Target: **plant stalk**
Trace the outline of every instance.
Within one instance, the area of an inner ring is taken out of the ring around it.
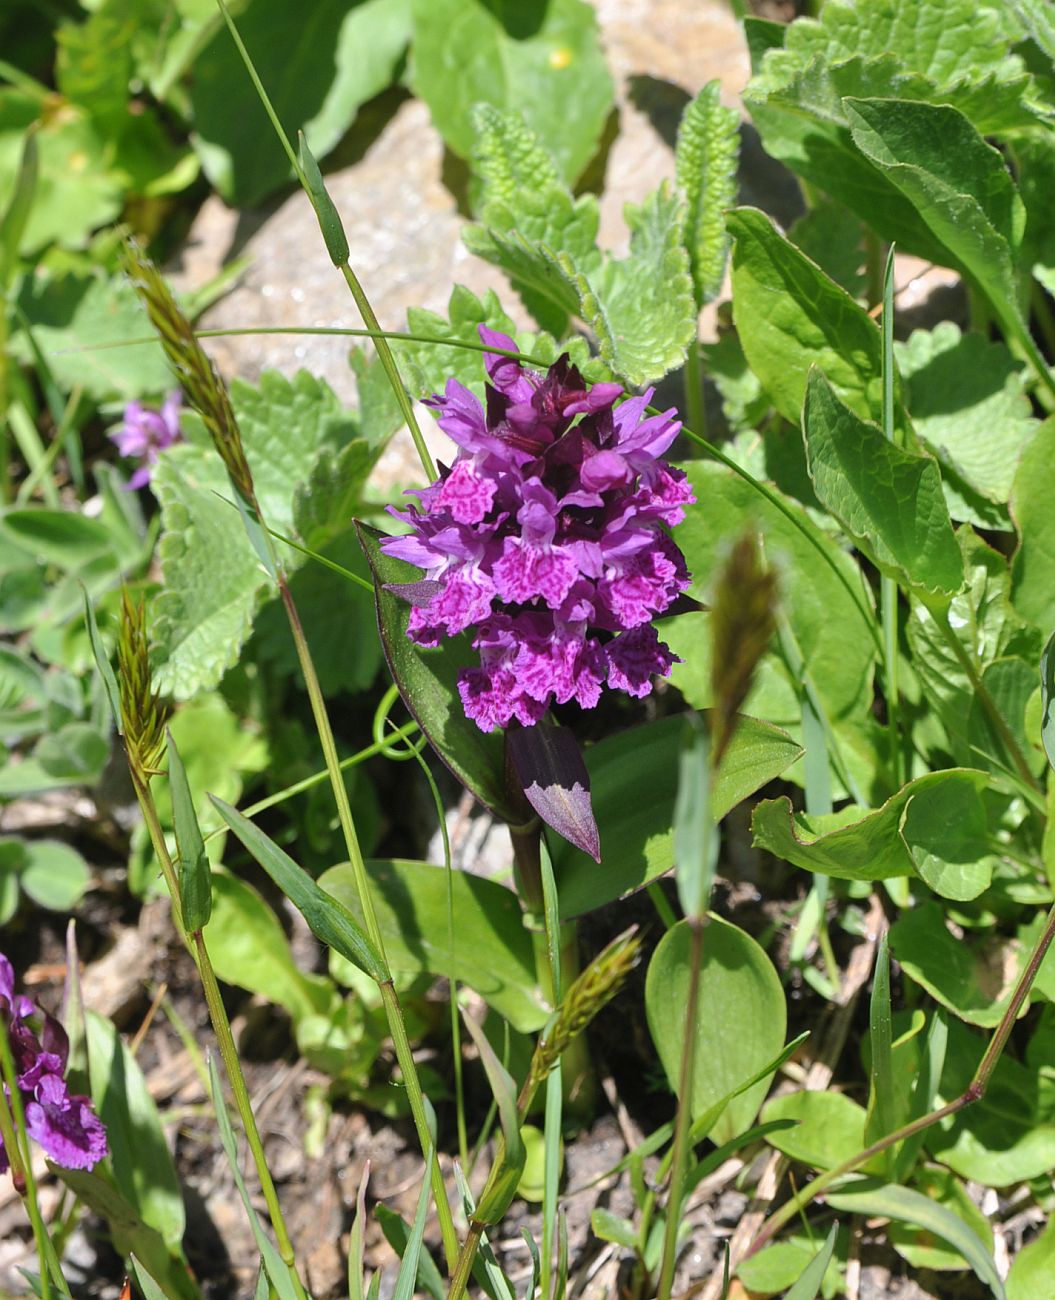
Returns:
[[[191,952],[199,972],[211,1021],[235,1102],[252,1155],[274,1232],[279,1253],[289,1272],[298,1300],[307,1300],[307,1295],[296,1268],[295,1255],[266,1158],[227,1014],[201,930],[188,935],[184,927],[176,871],[168,850],[152,793],[133,767],[133,779],[150,838],[170,891],[178,933]]]
[[[691,966],[685,1021],[685,1032],[679,1078],[678,1101],[661,1267],[657,1291],[658,1300],[670,1300],[677,1258],[677,1242],[686,1165],[688,1155],[695,1054],[694,1035],[698,1001],[698,989],[702,960],[703,944],[706,916],[687,918],[692,933]]]
[[[766,1220],[749,1248],[748,1255],[755,1254],[785,1225],[816,1197],[845,1175],[852,1172],[875,1156],[956,1114],[983,1097],[994,1070],[1041,965],[1055,937],[1055,904],[1047,915],[1045,926],[1019,979],[1009,1003],[968,1086],[958,1098],[884,1136],[834,1168],[817,1176]]]
[[[276,565],[280,594],[286,612],[305,683],[331,784],[368,935],[387,972],[389,968],[384,943],[373,902],[363,856],[356,831],[325,701],[299,616],[284,571]],[[398,995],[390,976],[379,985],[389,1027],[422,1151],[427,1160],[432,1143],[422,1090],[409,1042]],[[432,1185],[448,1267],[453,1267],[458,1256],[458,1240],[439,1162],[435,1159],[432,1163]]]
[[[694,339],[689,348],[683,373],[685,398],[685,411],[689,427],[701,437],[705,437],[707,432],[702,368],[700,354],[700,344],[698,339]]]

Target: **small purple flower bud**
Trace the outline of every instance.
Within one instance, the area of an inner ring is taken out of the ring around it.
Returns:
[[[481,666],[461,671],[457,685],[466,712],[484,732],[516,722],[530,727],[553,705],[575,700],[582,708],[594,708],[605,685],[639,698],[651,692],[654,676],[668,676],[675,658],[650,626],[691,582],[682,554],[665,530],[681,521],[694,496],[685,475],[661,459],[682,427],[673,410],[647,417],[652,390],[615,405],[624,392],[617,384],[587,385],[565,354],[543,373],[530,371],[514,358],[484,353],[488,382],[485,406],[454,379],[427,403],[438,412],[438,423],[459,447],[453,465],[426,489],[413,491],[419,502],[406,511],[389,511],[413,530],[382,542],[383,551],[423,569],[422,580],[392,589],[413,603],[407,635],[424,648],[471,628]],[[513,339],[480,326],[481,339],[490,346],[516,352]]]
[[[181,394],[177,389],[167,397],[160,411],[150,410],[137,401],[130,402],[125,406],[123,423],[109,434],[122,457],[139,460],[139,464],[124,490],[134,490],[148,484],[160,452],[182,440],[180,425]]]
[[[70,1169],[90,1169],[108,1154],[105,1129],[87,1097],[70,1094],[64,1076],[68,1052],[68,1042],[64,1029],[52,1018],[43,1013],[39,1035],[28,1022],[38,1014],[30,999],[14,993],[14,971],[7,957],[0,953],[0,1012],[12,1051],[25,1117],[26,1131],[57,1164]],[[9,1164],[8,1155],[0,1138],[0,1173],[6,1172]]]

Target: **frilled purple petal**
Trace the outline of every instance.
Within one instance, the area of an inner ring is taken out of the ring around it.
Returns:
[[[393,513],[411,532],[382,542],[384,552],[422,569],[421,581],[391,588],[412,603],[407,634],[420,646],[436,646],[449,636],[472,629],[480,667],[462,670],[457,684],[466,713],[484,730],[537,722],[551,705],[574,701],[584,708],[596,706],[605,685],[638,696],[648,693],[654,673],[668,673],[673,657],[656,639],[650,624],[690,583],[683,556],[664,529],[680,521],[693,496],[686,477],[660,459],[681,428],[672,410],[651,418],[645,413],[652,391],[616,404],[623,391],[615,384],[589,385],[565,355],[541,374],[528,370],[520,360],[487,352],[484,360],[489,382],[484,406],[456,380],[429,402],[460,451],[431,486],[416,491],[417,506]],[[512,338],[481,326],[480,336],[487,347],[516,351]]]
[[[58,1076],[47,1074],[36,1088],[35,1097],[25,1105],[26,1131],[57,1164],[69,1169],[90,1169],[106,1156],[108,1151],[105,1129],[87,1097],[68,1094],[65,1082]]]

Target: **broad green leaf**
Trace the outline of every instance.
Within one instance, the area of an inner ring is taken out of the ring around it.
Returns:
[[[979,286],[1006,328],[1020,321],[1014,260],[1024,232],[1025,209],[1000,153],[985,142],[963,114],[949,106],[876,99],[847,99],[843,102],[855,143],[916,207],[934,236],[948,252],[947,260]]]
[[[185,1229],[185,1214],[178,1179],[157,1110],[139,1065],[110,1021],[88,1010],[85,1017],[91,1094],[107,1132],[111,1164],[117,1187],[144,1223],[158,1232],[172,1251],[178,1251]]]
[[[706,602],[711,575],[716,569],[729,539],[751,526],[761,530],[768,561],[777,569],[782,610],[788,618],[812,680],[833,722],[862,719],[871,708],[875,646],[871,628],[870,597],[864,593],[859,568],[833,540],[818,531],[799,504],[786,499],[786,508],[816,539],[817,547],[784,515],[729,469],[697,460],[685,466],[697,500],[678,529],[678,540],[696,581],[689,593]],[[800,715],[794,690],[781,663],[780,674],[789,687],[788,702],[794,714],[774,718],[785,725]],[[682,643],[675,647],[678,654],[686,654]]]
[[[316,937],[380,983],[388,978],[383,959],[348,908],[323,889],[260,829],[231,806],[213,796],[212,802],[229,827],[303,916]]]
[[[735,330],[728,330],[713,343],[703,342],[700,347],[704,370],[717,389],[722,401],[722,412],[730,429],[734,434],[747,431],[753,443],[759,438],[757,431],[771,407],[771,403],[758,378],[749,367]]]
[[[222,464],[212,448],[192,444],[171,448],[159,461],[152,484],[161,506],[162,535],[159,547],[164,584],[157,598],[154,634],[159,648],[158,685],[167,693],[183,699],[215,684],[237,658],[268,580],[232,502],[235,497]],[[309,482],[322,449],[340,449],[348,443],[356,429],[329,386],[302,370],[291,380],[267,371],[255,387],[236,381],[230,392],[266,524],[282,533],[292,530],[297,486]],[[300,553],[284,547],[283,561],[289,571],[303,562]]]
[[[81,107],[64,103],[62,113],[43,113],[39,97],[7,84],[0,89],[0,195],[14,194],[21,162],[25,129],[38,120],[41,124],[35,135],[40,162],[34,200],[22,230],[18,251],[26,257],[54,242],[71,249],[83,248],[93,230],[113,222],[121,212],[123,187],[104,134]]]
[[[880,419],[882,396],[880,331],[866,311],[778,231],[767,216],[754,208],[740,208],[729,214],[728,223],[734,242],[732,265],[734,317],[745,356],[782,415],[795,424],[800,418],[809,370],[814,364],[823,371],[841,399],[863,418]]]
[[[861,220],[840,203],[821,199],[788,229],[788,238],[827,275],[856,299],[864,298],[866,292],[865,245],[865,226]]]
[[[755,844],[804,869],[841,879],[870,881],[919,874],[937,891],[954,898],[973,898],[988,885],[992,870],[982,793],[988,785],[988,774],[968,769],[947,769],[912,780],[877,810],[867,811],[851,805],[834,813],[815,816],[795,811],[787,797],[759,802],[751,819]]]
[[[279,0],[256,0],[237,19],[238,28],[276,111],[290,138],[302,129],[315,156],[322,159],[342,138],[362,105],[389,85],[410,38],[410,0],[364,0],[351,6],[344,0],[320,0],[311,6],[308,22],[304,12]],[[195,58],[191,97],[195,133],[192,138],[210,180],[228,202],[250,207],[290,179],[290,165],[225,26],[221,28]]]
[[[773,1131],[767,1138],[768,1142],[790,1158],[819,1170],[831,1169],[854,1156],[868,1144],[865,1137],[866,1109],[843,1093],[830,1091],[796,1091],[773,1099],[766,1104],[762,1118],[765,1123],[781,1120],[795,1120],[795,1126]]]
[[[803,1275],[817,1254],[817,1240],[798,1233],[789,1238],[785,1237],[741,1261],[736,1270],[736,1276],[753,1296],[783,1296]],[[842,1237],[833,1259],[829,1261],[824,1277],[824,1296],[838,1295],[841,1284],[841,1260],[846,1254],[845,1229],[841,1229],[837,1239]]]
[[[599,41],[596,14],[584,0],[552,0],[542,9],[484,5],[475,0],[413,0],[412,86],[415,92],[428,105],[432,120],[451,150],[467,159],[473,146],[472,107],[479,102],[520,113],[545,148],[557,159],[564,180],[574,183],[596,151],[613,99],[613,85]]]
[[[956,1177],[944,1169],[930,1167],[917,1170],[913,1179],[914,1188],[961,1219],[990,1253],[993,1248],[993,1230],[988,1220]],[[886,1231],[893,1247],[915,1270],[930,1269],[941,1271],[965,1270],[969,1265],[961,1253],[926,1228],[906,1222],[894,1221]]]
[[[112,553],[111,539],[107,528],[101,521],[74,511],[41,508],[9,509],[0,518],[0,529],[18,546],[41,561],[56,565],[68,571],[77,571],[88,561]]]
[[[1050,510],[1051,493],[1055,488],[1055,419],[1049,418],[1040,427],[1035,436],[1022,453],[1011,494],[1011,512],[1019,534],[1019,544],[1012,561],[1012,601],[1019,614],[1047,634],[1055,624],[1055,514]]]
[[[946,320],[930,331],[916,330],[905,343],[895,343],[895,353],[905,385],[906,402],[917,435],[943,466],[943,486],[952,517],[992,527],[993,512],[987,510],[985,518],[976,518],[969,500],[955,490],[957,480],[1002,509],[1006,506],[1020,456],[1039,426],[1026,395],[1022,367],[1002,341],[989,341],[979,334],[962,334],[956,324]]]
[[[977,1275],[988,1287],[997,1300],[1004,1300],[1004,1289],[990,1251],[966,1222],[956,1213],[919,1192],[872,1178],[851,1177],[826,1193],[826,1199],[836,1210],[889,1218],[914,1224],[952,1244],[963,1255]]]
[[[1013,1260],[1006,1282],[1007,1300],[1034,1300],[1041,1295],[1055,1273],[1055,1219],[1049,1219],[1043,1233],[1018,1252]]]
[[[593,809],[601,835],[602,866],[562,840],[553,846],[555,872],[562,919],[570,919],[607,904],[668,871],[674,865],[673,814],[678,782],[678,756],[683,725],[681,718],[673,717],[625,731],[584,751],[590,776]],[[712,789],[711,813],[716,822],[746,797],[777,776],[799,757],[802,749],[780,729],[744,716],[724,757]]]
[[[710,797],[710,738],[698,715],[689,714],[678,759],[679,773],[672,828],[677,889],[683,913],[689,918],[702,918],[708,909],[717,864],[720,836],[711,816]]]
[[[630,231],[630,255],[622,261],[609,258],[595,275],[583,272],[563,253],[557,261],[576,288],[579,300],[578,313],[595,334],[602,360],[632,388],[657,379],[684,362],[687,350],[696,337],[697,315],[689,257],[684,245],[684,205],[665,182],[639,205],[627,204],[625,215]]]
[[[363,438],[355,438],[339,449],[325,446],[321,449],[308,477],[299,484],[294,493],[292,515],[296,531],[305,546],[319,551],[336,537],[350,529],[353,516],[363,498],[363,491],[380,449],[372,446]]]
[[[140,1267],[159,1285],[166,1300],[201,1300],[201,1293],[182,1258],[172,1251],[157,1231],[145,1223],[135,1208],[114,1183],[112,1175],[99,1166],[92,1170],[70,1170],[53,1165],[56,1175],[83,1204],[104,1219],[112,1236],[115,1249],[122,1255],[133,1254]]]
[[[98,402],[158,396],[175,385],[159,346],[82,350],[100,344],[150,336],[152,332],[147,316],[130,284],[120,277],[107,278],[101,271],[88,276],[43,274],[25,277],[18,303],[32,327],[34,340],[44,354],[54,379],[66,391],[80,384],[87,396]],[[15,335],[11,350],[27,364],[34,358],[23,332]]]
[[[813,1300],[820,1291],[835,1248],[839,1226],[837,1222],[832,1225],[824,1244],[787,1293],[785,1300]]]
[[[516,813],[510,808],[504,782],[503,737],[498,733],[484,733],[466,716],[455,684],[459,670],[476,661],[465,637],[447,641],[438,650],[422,652],[406,635],[411,605],[385,589],[385,584],[415,581],[419,575],[415,567],[389,557],[380,550],[381,533],[357,523],[359,539],[374,576],[377,619],[387,662],[405,703],[429,739],[438,756],[473,794],[492,810],[510,812],[505,820],[515,820]]]
[[[803,428],[809,472],[819,498],[840,521],[858,546],[884,573],[907,585],[942,595],[952,595],[963,585],[963,564],[942,492],[941,476],[933,460],[895,446],[877,425],[863,420],[841,402],[823,374],[815,368],[810,371],[803,417]]]
[[[87,862],[77,850],[62,841],[46,839],[32,839],[24,842],[24,860],[19,877],[22,888],[39,906],[58,912],[71,912],[78,905],[91,883],[91,872]]]
[[[449,875],[443,868],[415,862],[390,860],[367,862],[373,901],[390,965],[395,973],[443,975],[471,987],[518,1031],[528,1033],[540,1028],[548,1014],[537,988],[530,937],[524,927],[516,894],[502,885],[465,872]],[[340,864],[320,876],[320,885],[357,917],[361,914],[350,864]],[[448,881],[452,894],[456,923],[453,953],[448,940],[447,913]]]
[[[940,1003],[971,1024],[990,1027],[998,1023],[1010,1000],[1014,985],[1028,957],[1028,946],[1017,938],[1009,939],[994,935],[954,935],[947,926],[943,910],[937,903],[928,901],[904,913],[891,928],[891,948],[903,971],[920,984]]]
[[[195,810],[193,797],[179,752],[170,731],[167,735],[168,773],[178,854],[178,881],[183,923],[189,934],[201,930],[209,921],[212,904],[212,888],[211,871]]]
[[[203,934],[217,976],[228,983],[263,997],[286,1010],[295,1022],[308,1016],[333,1012],[336,999],[332,984],[322,976],[302,973],[294,963],[288,940],[276,915],[256,890],[246,883],[224,871],[217,871],[213,878],[213,911]]]
[[[72,721],[41,737],[33,751],[33,759],[55,784],[83,783],[91,784],[100,776],[109,754],[109,746],[106,738],[91,724],[86,722]]]
[[[1027,662],[1021,658],[1009,656],[997,659],[986,667],[982,675],[982,685],[1008,730],[1019,753],[1033,771],[1039,773],[1043,767],[1043,761],[1028,733],[1026,716],[1027,708],[1039,682],[1035,660]],[[972,701],[967,720],[967,736],[974,758],[988,759],[993,770],[1006,772],[1016,767],[1010,746],[977,695]]]
[[[693,1116],[699,1116],[775,1057],[784,1043],[787,1010],[780,980],[767,955],[751,937],[738,928],[711,915],[704,930],[696,1016],[693,1032],[694,1071],[692,1097],[688,1101]],[[685,1015],[691,971],[691,927],[683,920],[666,932],[652,957],[646,979],[646,1008],[650,1032],[671,1085],[676,1091],[686,1033]],[[769,1080],[765,1080],[730,1100],[708,1136],[718,1144],[749,1128],[768,1090]],[[736,1035],[726,1033],[729,1024],[737,1024]]]
[[[701,307],[716,298],[721,289],[725,274],[729,242],[724,219],[725,210],[733,206],[736,198],[740,116],[735,109],[723,107],[720,102],[720,83],[716,80],[708,83],[685,108],[679,128],[675,157],[675,184],[686,200],[685,241],[688,250],[697,306]]]
[[[957,535],[964,561],[965,583],[963,590],[952,598],[946,613],[933,611],[915,597],[910,597],[910,615],[904,627],[912,654],[912,667],[930,710],[940,720],[946,734],[946,748],[958,765],[980,764],[984,757],[970,747],[978,737],[978,704],[974,685],[948,638],[955,637],[980,677],[999,659],[1009,656],[1034,663],[1040,652],[1040,634],[1022,620],[1010,603],[1011,579],[1007,558],[982,541],[970,528],[961,528]],[[1021,731],[1022,717],[1006,719],[1013,732]],[[1007,763],[1002,744],[995,750],[1005,768]],[[993,746],[987,734],[986,745]]]
[[[590,1224],[593,1234],[602,1241],[611,1242],[629,1250],[637,1250],[638,1234],[633,1224],[627,1219],[616,1215],[602,1206],[592,1210]]]

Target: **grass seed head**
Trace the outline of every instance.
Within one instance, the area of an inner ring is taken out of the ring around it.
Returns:
[[[165,747],[165,728],[171,709],[153,689],[146,630],[145,604],[142,600],[134,601],[126,587],[122,593],[122,604],[118,644],[118,672],[122,726],[127,752],[134,776],[145,784],[160,771],[159,763]]]

